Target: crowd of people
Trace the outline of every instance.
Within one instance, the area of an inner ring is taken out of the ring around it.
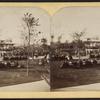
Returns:
[[[10,56],[5,56],[4,55],[3,60],[26,60],[27,58],[27,56],[23,55],[24,56],[18,55],[16,56],[14,55]]]
[[[61,61],[62,63],[60,67],[60,68],[64,68],[71,67],[72,68],[73,67],[78,68],[87,67],[91,67],[100,65],[100,55],[98,54],[91,54],[87,57],[89,58],[84,58],[84,59],[80,56],[81,57],[78,56],[75,60],[75,56],[74,58],[75,54],[74,56],[70,54],[66,54],[68,55],[62,53],[61,56],[58,52],[58,54],[54,54],[51,56],[51,60],[54,61]]]

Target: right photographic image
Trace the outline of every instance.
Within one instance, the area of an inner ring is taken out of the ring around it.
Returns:
[[[52,18],[51,37],[51,42],[50,46],[51,50],[50,55],[50,79],[51,91],[75,91],[79,90],[79,91],[83,90],[88,91],[92,90],[95,91],[100,90],[100,7],[64,7],[66,8],[62,8],[55,13]]]

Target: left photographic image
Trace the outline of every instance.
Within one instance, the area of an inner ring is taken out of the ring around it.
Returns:
[[[0,7],[0,81],[1,79],[0,86],[0,91],[24,91],[36,91],[34,92],[41,91],[50,91],[50,75],[49,56],[50,48],[49,44],[50,38],[50,19],[51,16],[44,10],[40,8],[32,7]]]

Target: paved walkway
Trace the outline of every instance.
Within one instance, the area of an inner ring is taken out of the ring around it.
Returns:
[[[50,91],[50,87],[49,86],[45,81],[46,80],[43,80],[39,81],[33,82],[21,84],[9,86],[0,87],[0,92],[14,92],[12,91],[19,92],[49,92]]]
[[[8,86],[0,87],[0,92],[15,92],[13,91],[18,92],[50,92],[50,87],[46,82],[45,80],[41,80],[41,81],[32,82],[28,83],[20,84]],[[59,92],[64,91],[100,91],[100,83],[96,83],[94,84],[84,85],[69,87],[61,88],[53,90],[54,91],[61,91]]]
[[[94,83],[96,84],[83,85],[78,86],[68,87],[56,89],[53,91],[100,91],[100,83]]]

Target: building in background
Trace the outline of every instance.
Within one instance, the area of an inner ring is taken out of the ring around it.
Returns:
[[[100,54],[100,40],[87,39],[87,41],[84,41],[86,53],[86,55],[88,55],[92,53],[93,54]]]
[[[0,56],[1,58],[6,55],[11,54],[14,48],[14,43],[10,40],[0,40]]]

